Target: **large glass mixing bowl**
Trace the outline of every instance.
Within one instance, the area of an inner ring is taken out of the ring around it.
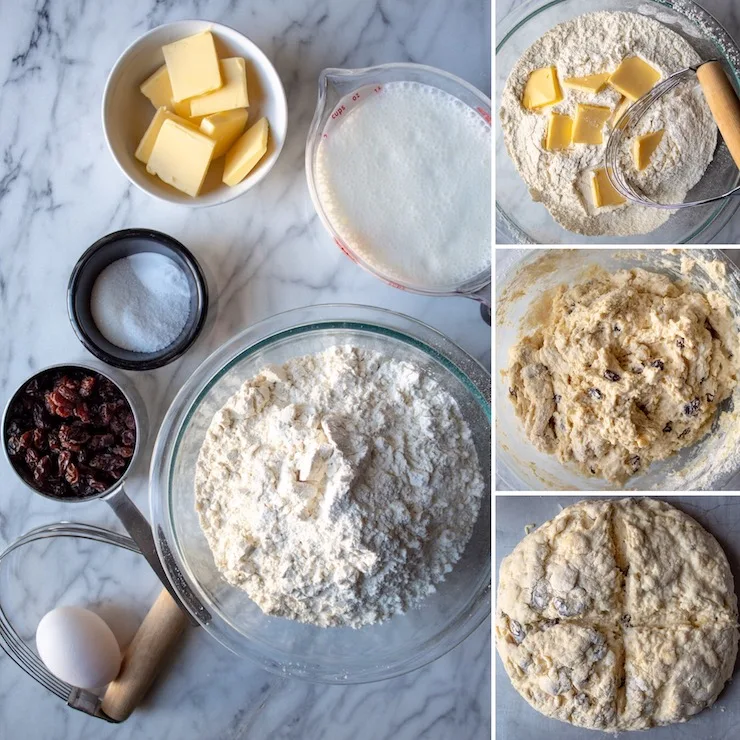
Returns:
[[[719,59],[736,89],[740,91],[740,49],[716,19],[692,0],[530,0],[518,7],[496,26],[499,40],[496,50],[496,112],[500,109],[502,92],[510,72],[526,49],[537,39],[556,25],[588,12],[605,11],[630,11],[654,18],[684,37],[704,60]],[[654,244],[709,243],[727,223],[740,205],[740,198],[732,198],[705,206],[683,209],[675,213],[660,227],[646,235],[589,237],[569,232],[557,224],[543,205],[532,200],[525,182],[520,176],[506,150],[501,127],[497,125],[496,144],[496,222],[498,243],[543,244]],[[701,180],[690,192],[687,200],[696,200],[723,193],[740,183],[740,174],[721,138],[713,160]]]
[[[361,306],[337,305],[299,309],[280,314],[256,325],[226,343],[198,368],[176,397],[163,422],[153,453],[150,492],[152,522],[159,552],[175,588],[183,594],[183,581],[201,601],[207,613],[193,608],[192,613],[213,637],[237,654],[250,657],[272,672],[325,683],[360,683],[397,676],[431,662],[457,645],[490,614],[490,376],[476,361],[442,335],[427,326],[396,313]],[[470,427],[487,487],[473,535],[462,557],[442,584],[416,608],[382,623],[357,630],[350,628],[321,628],[278,617],[266,616],[245,592],[227,583],[217,570],[194,508],[194,473],[200,448],[213,415],[244,382],[268,364],[315,352],[340,343],[374,349],[389,356],[410,361],[431,375],[454,397]]]
[[[535,249],[504,249],[496,252],[496,332],[495,366],[500,371],[495,380],[496,418],[496,454],[497,490],[716,490],[724,488],[738,472],[738,441],[740,433],[736,423],[718,424],[701,440],[664,460],[654,462],[642,473],[633,477],[622,486],[597,478],[584,476],[572,466],[565,466],[556,457],[537,450],[529,439],[509,397],[508,369],[511,349],[521,336],[522,322],[532,315],[533,305],[545,292],[563,284],[572,285],[584,279],[584,273],[595,265],[611,272],[623,269],[640,268],[667,275],[674,281],[686,280],[693,289],[705,293],[716,291],[728,299],[736,322],[740,322],[740,269],[719,249],[672,250],[652,249],[643,250],[594,248],[569,250]],[[732,398],[721,407],[721,416],[731,412],[740,404],[740,388],[736,388]],[[727,278],[721,280],[708,266],[717,261],[724,263]],[[688,273],[684,272],[683,256],[693,257],[697,262]]]

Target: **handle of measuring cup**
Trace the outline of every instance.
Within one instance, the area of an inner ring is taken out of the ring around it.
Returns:
[[[740,168],[740,102],[734,88],[727,77],[720,62],[712,61],[701,65],[697,70],[697,76],[715,121],[736,165]]]

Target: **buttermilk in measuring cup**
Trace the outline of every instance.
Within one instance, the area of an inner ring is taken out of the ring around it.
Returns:
[[[490,125],[481,115],[455,97],[435,87],[406,80],[369,88],[363,99],[349,107],[338,123],[325,130],[318,148],[316,164],[317,193],[328,218],[348,249],[382,276],[405,285],[431,291],[450,291],[491,268],[491,152]]]

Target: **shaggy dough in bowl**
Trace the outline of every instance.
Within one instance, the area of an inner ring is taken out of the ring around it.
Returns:
[[[693,519],[664,502],[648,499],[614,499],[576,503],[525,537],[500,566],[495,630],[498,651],[514,687],[539,713],[579,726],[607,731],[634,730],[684,721],[714,703],[732,673],[738,648],[737,602],[727,558],[716,540]]]
[[[663,460],[702,439],[710,431],[719,406],[731,396],[738,383],[738,330],[727,298],[717,292],[700,292],[685,282],[675,282],[665,275],[641,269],[621,270],[611,273],[595,266],[581,281],[571,287],[563,285],[544,296],[532,314],[543,317],[536,329],[523,337],[511,350],[508,377],[510,398],[531,442],[541,451],[556,455],[562,463],[574,463],[583,474],[622,483],[657,460]]]

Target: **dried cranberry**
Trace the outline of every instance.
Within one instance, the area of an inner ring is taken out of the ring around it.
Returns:
[[[133,457],[134,448],[130,446],[120,445],[112,448],[113,453],[127,459]]]
[[[84,426],[78,423],[74,423],[70,425],[65,424],[60,427],[59,434],[59,438],[61,446],[69,450],[77,451],[90,440],[90,434],[86,431]]]
[[[101,481],[93,476],[89,476],[87,480],[87,485],[94,491],[100,493],[104,492],[108,488],[107,484]]]
[[[115,438],[113,434],[107,433],[106,434],[96,435],[92,436],[88,445],[90,450],[97,450],[109,448],[114,444]]]
[[[52,462],[50,457],[46,455],[39,460],[35,466],[33,473],[34,479],[37,483],[45,482],[51,473],[52,469]]]
[[[9,455],[14,456],[18,454],[21,450],[21,445],[19,436],[9,436],[7,442],[7,450]]]
[[[71,485],[76,485],[79,481],[79,473],[78,468],[73,464],[75,463],[71,463],[65,468],[64,476],[67,482]]]
[[[64,475],[67,467],[71,461],[71,452],[65,450],[60,452],[57,459],[58,463],[58,473],[61,477]]]
[[[24,432],[20,435],[19,440],[20,449],[27,449],[33,446],[33,438],[34,430],[29,430]]]
[[[54,451],[58,451],[61,447],[59,440],[58,433],[53,431],[48,433],[47,442],[50,450]]]
[[[32,448],[28,448],[25,452],[25,461],[28,467],[32,469],[35,467],[39,460],[39,456],[37,451]]]
[[[35,429],[33,433],[33,443],[37,450],[42,450],[46,447],[47,443],[47,436],[43,430],[39,429]]]
[[[134,446],[135,442],[135,433],[130,430],[125,430],[121,435],[121,440],[124,445],[129,446]]]
[[[113,473],[125,467],[126,463],[125,459],[118,455],[110,453],[103,453],[95,456],[89,461],[90,466],[109,473]]]
[[[91,419],[88,405],[84,402],[78,402],[75,408],[75,414],[80,421],[84,423],[90,423]]]
[[[50,419],[48,414],[44,407],[39,404],[34,404],[32,413],[34,425],[40,429],[47,429],[50,425]]]
[[[92,393],[95,387],[96,381],[95,376],[85,376],[80,382],[79,391],[79,395],[83,398],[88,398]]]

